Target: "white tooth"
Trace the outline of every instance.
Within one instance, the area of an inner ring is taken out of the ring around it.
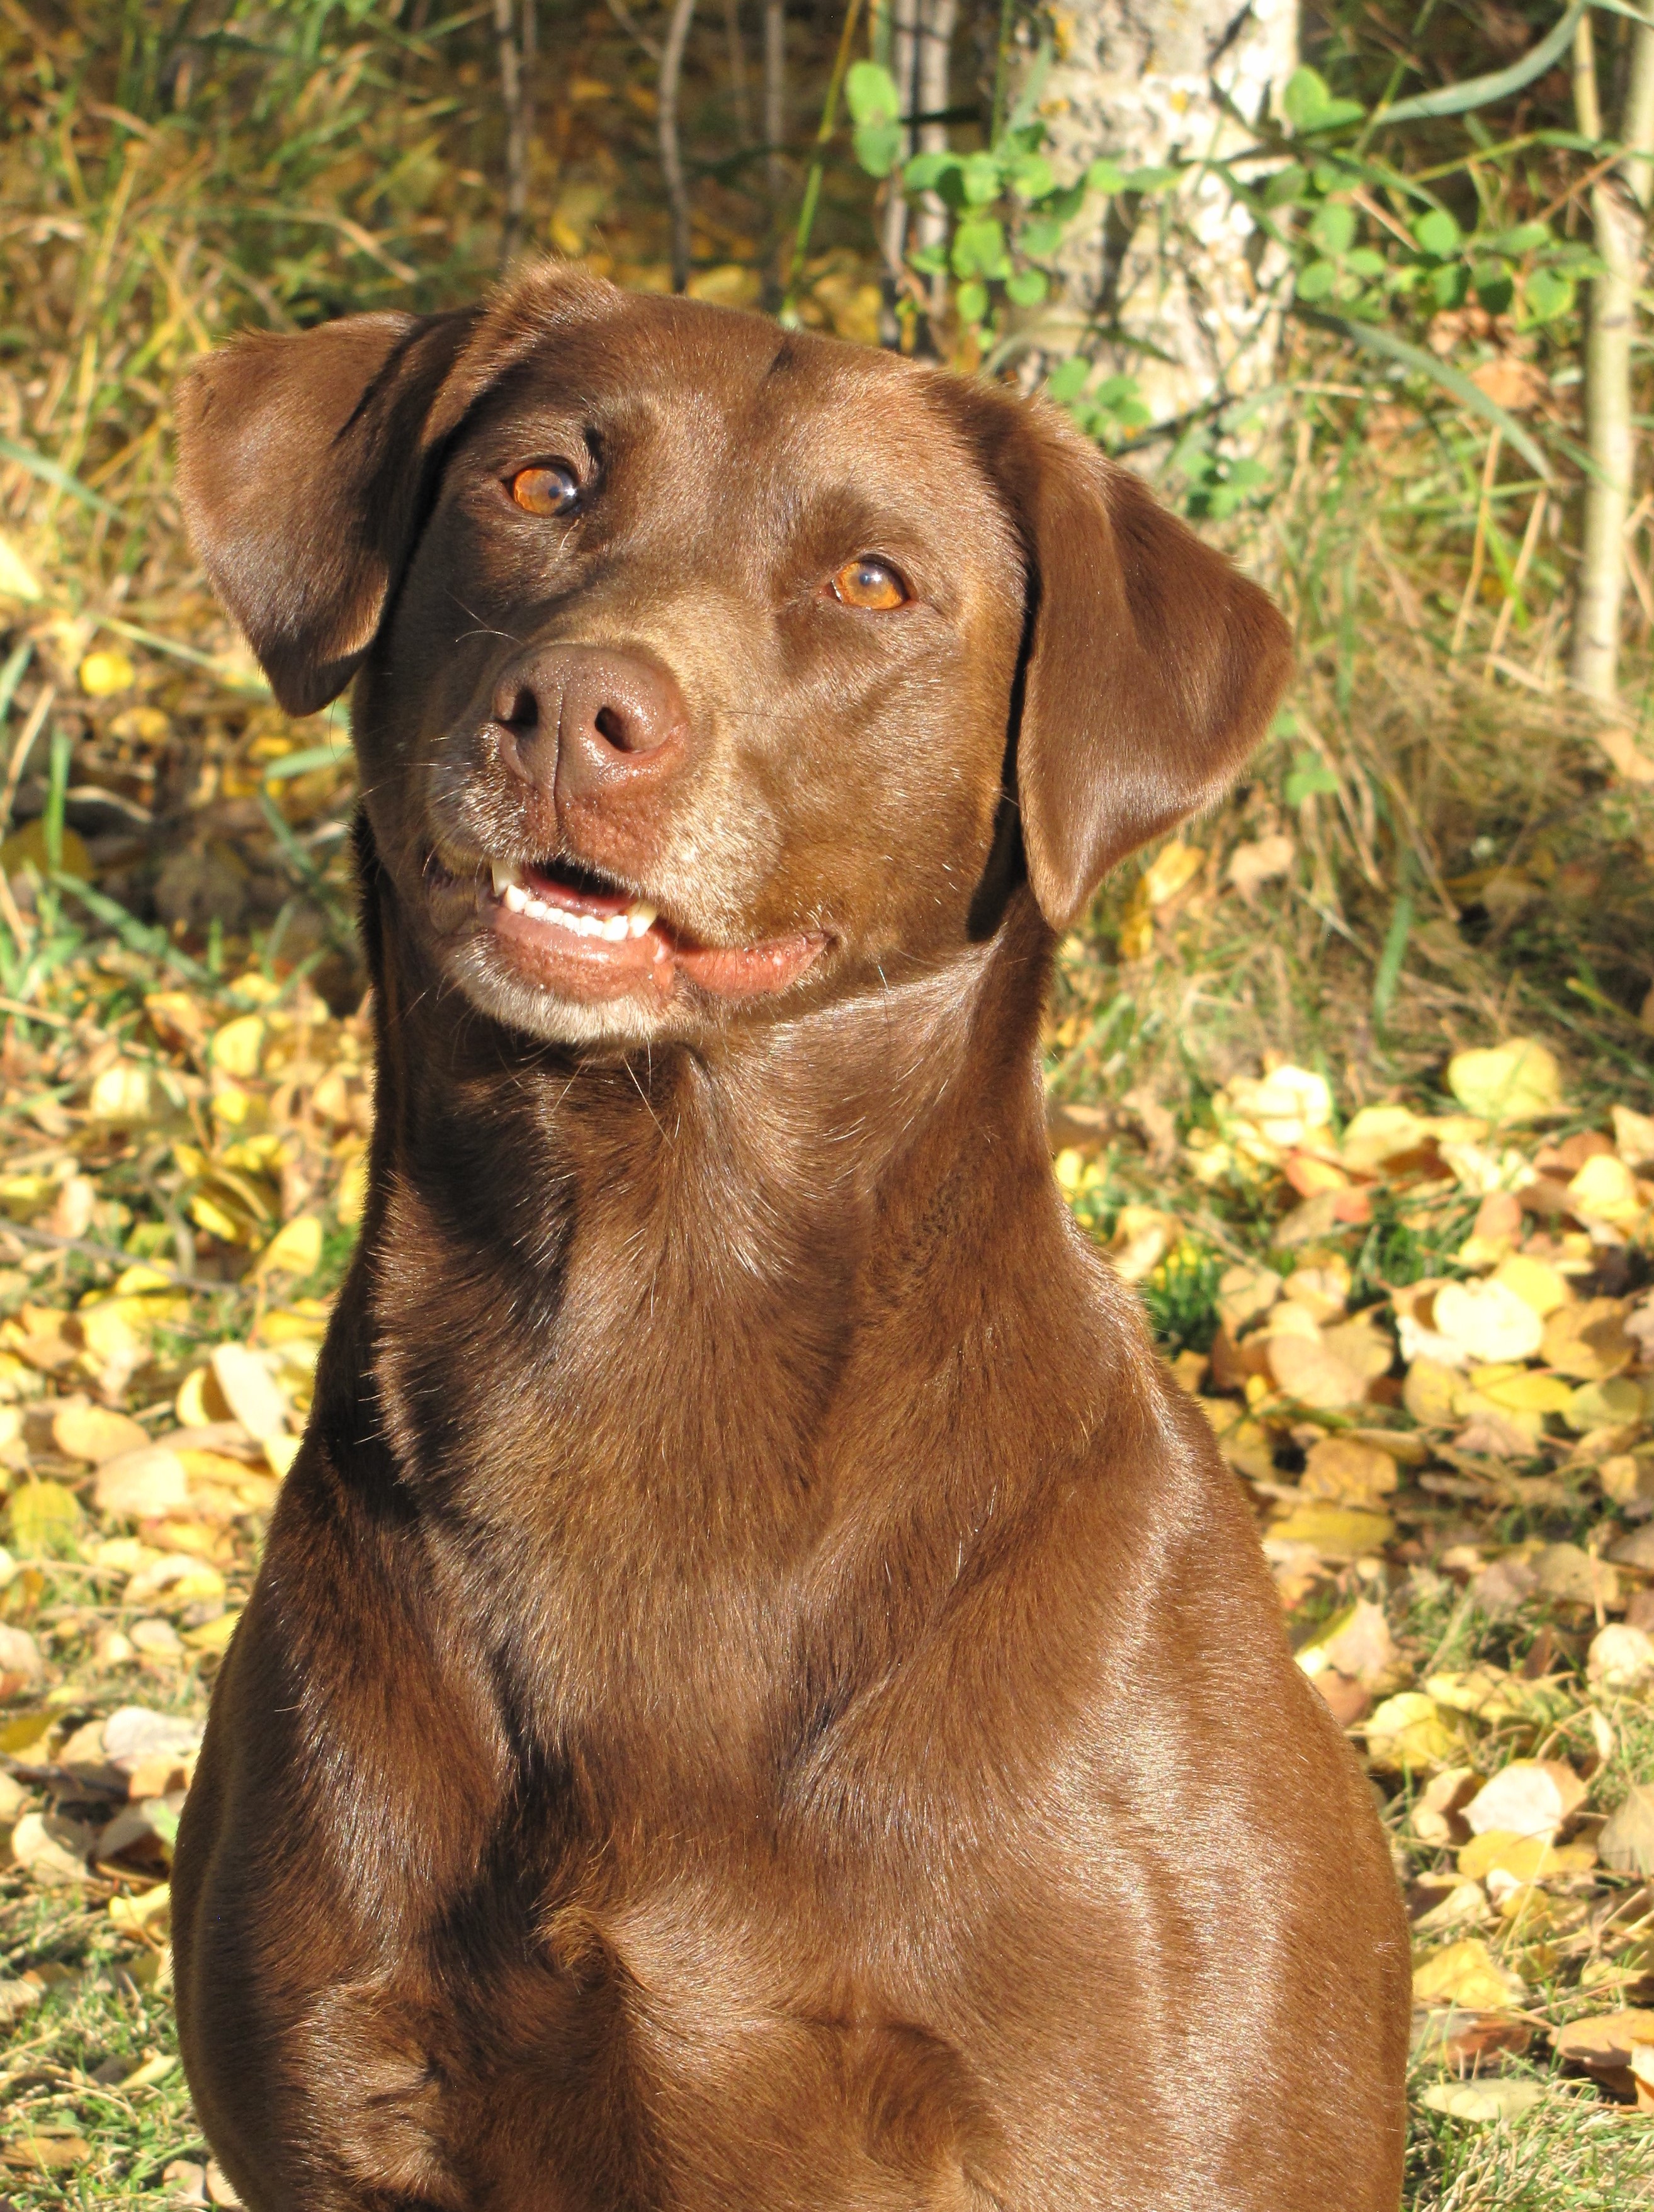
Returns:
[[[529,908],[531,902],[529,895],[524,887],[515,883],[508,883],[502,888],[501,895],[507,908],[514,913],[522,913]]]
[[[496,860],[490,863],[493,889],[496,896],[503,896],[508,886],[515,885],[517,879],[515,871],[508,865]]]
[[[657,910],[645,901],[635,901],[628,910],[626,918],[631,935],[640,938],[648,932],[657,917]]]
[[[540,921],[552,920],[556,918],[551,909],[538,899],[526,894],[522,910],[531,918]]]
[[[623,912],[607,918],[603,924],[601,934],[605,940],[617,942],[625,939],[629,933],[628,916]]]

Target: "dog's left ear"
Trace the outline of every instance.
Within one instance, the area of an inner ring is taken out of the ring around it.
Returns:
[[[1055,929],[1065,929],[1085,908],[1106,872],[1127,854],[1218,797],[1264,733],[1290,676],[1292,656],[1288,627],[1270,597],[1166,511],[1139,478],[1103,456],[1042,403],[1021,405],[992,463],[1023,531],[1032,628],[1016,745],[1016,781],[1029,878],[1043,913]]]

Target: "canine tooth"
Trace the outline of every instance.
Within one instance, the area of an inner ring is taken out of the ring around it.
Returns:
[[[507,864],[496,860],[490,863],[493,889],[496,895],[503,896],[508,887],[516,886],[517,879],[514,869]]]
[[[657,917],[657,910],[645,901],[634,901],[625,917],[631,936],[641,937],[648,932]]]
[[[606,941],[621,941],[626,939],[629,933],[629,918],[623,912],[610,917],[604,921],[601,934]]]
[[[508,882],[501,888],[500,894],[508,909],[520,914],[528,910],[532,903],[529,894],[524,887],[514,882]]]

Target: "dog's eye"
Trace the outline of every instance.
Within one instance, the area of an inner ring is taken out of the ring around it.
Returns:
[[[907,604],[910,595],[906,581],[894,568],[881,560],[863,556],[846,564],[832,576],[831,589],[842,604],[864,611],[891,611]]]
[[[581,484],[572,469],[562,463],[533,465],[520,471],[511,479],[509,488],[512,499],[522,510],[538,517],[556,517],[569,513],[578,501]]]

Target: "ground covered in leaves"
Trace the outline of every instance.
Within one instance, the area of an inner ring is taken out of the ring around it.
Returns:
[[[1189,1123],[1152,1104],[1052,1103],[1056,1172],[1078,1214],[1140,1289],[1180,1380],[1200,1398],[1251,1498],[1298,1660],[1349,1732],[1371,1776],[1416,1929],[1414,2206],[1606,2206],[1654,2199],[1654,1122],[1645,1097],[1581,1115],[1543,1043],[1514,1038],[1449,1058],[1439,1086],[1341,1113],[1324,1076],[1286,1064],[1231,1078]],[[0,1461],[7,1489],[0,1582],[0,1808],[9,1861],[0,1878],[1,2187],[16,2207],[228,2202],[194,2124],[173,2051],[169,1997],[167,1868],[211,1679],[246,1598],[266,1517],[304,1420],[313,1360],[360,1206],[371,1079],[369,1034],[348,991],[319,995],[327,939],[296,963],[262,937],[82,937],[51,887],[20,871],[36,935],[64,944],[31,1018],[7,1012],[0,1239]]]

